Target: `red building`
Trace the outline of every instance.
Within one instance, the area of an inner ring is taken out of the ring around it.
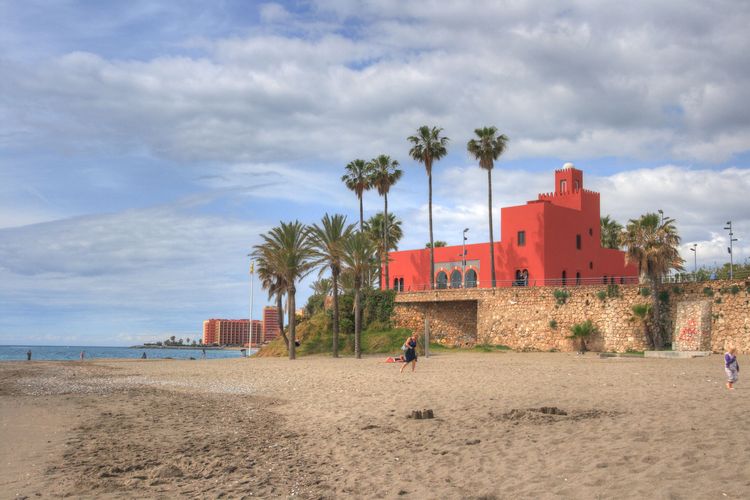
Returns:
[[[494,251],[497,286],[550,285],[560,286],[590,283],[622,283],[637,280],[637,266],[625,265],[625,252],[600,247],[600,194],[584,189],[583,172],[567,162],[562,169],[555,171],[554,192],[541,194],[524,205],[501,208],[501,240],[494,243]],[[435,247],[435,288],[491,287],[490,251],[488,243],[465,245],[465,262],[461,257],[463,246]],[[430,289],[430,249],[417,249],[390,253],[390,276],[392,289],[407,291]]]
[[[246,319],[233,320],[229,319],[210,319],[203,322],[203,344],[236,345],[248,345],[248,329],[249,321]],[[257,320],[253,320],[252,329],[252,343],[255,345],[261,343],[262,333],[262,322]]]
[[[279,324],[279,312],[277,307],[273,306],[266,306],[263,310],[263,341],[266,342],[273,340],[278,337],[280,333]]]

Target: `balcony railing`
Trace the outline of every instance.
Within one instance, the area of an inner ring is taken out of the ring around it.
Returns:
[[[569,278],[561,278],[518,280],[496,280],[496,288],[513,287],[564,287],[585,286],[623,284],[636,284],[640,282],[638,276],[601,276],[603,277]],[[450,286],[450,283],[440,286],[436,282],[434,290],[461,290],[479,288],[485,289],[490,288],[490,281],[477,281],[475,286]],[[405,286],[403,290],[396,290],[403,292],[430,291],[430,283],[425,284],[414,284]]]

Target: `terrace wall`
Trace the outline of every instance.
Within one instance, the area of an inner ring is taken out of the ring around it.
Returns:
[[[629,350],[641,351],[647,349],[644,325],[631,311],[635,304],[651,303],[652,298],[643,296],[639,285],[619,285],[614,288],[598,285],[594,286],[547,287],[523,287],[484,289],[440,290],[397,294],[394,321],[397,326],[407,328],[422,335],[425,315],[429,316],[432,341],[453,346],[470,346],[476,344],[504,345],[517,350],[549,350],[572,351],[579,347],[568,337],[572,325],[590,319],[600,331],[588,344],[591,350],[621,352]],[[676,327],[678,336],[692,320],[701,326],[703,335],[709,336],[710,349],[719,353],[730,343],[736,345],[740,352],[750,353],[750,281],[714,281],[703,283],[663,284],[660,293],[667,342],[671,342]],[[570,294],[564,302],[555,297],[555,290],[565,290]],[[676,307],[681,302],[700,303],[694,307]]]

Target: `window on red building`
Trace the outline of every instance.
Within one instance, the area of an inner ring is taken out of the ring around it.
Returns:
[[[581,248],[581,236],[582,235],[578,234],[576,236],[576,247],[579,251]]]
[[[567,188],[567,180],[564,179],[560,181],[560,191],[561,193],[566,192]]]
[[[517,235],[518,245],[519,246],[525,246],[526,240],[525,235],[525,231],[518,231]]]
[[[443,289],[447,288],[448,279],[447,275],[444,271],[440,271],[437,275],[437,288],[439,289]]]
[[[581,277],[580,272],[576,272],[576,285],[580,285],[581,283]]]
[[[472,269],[466,271],[465,278],[465,287],[468,288],[472,288],[477,287],[477,276],[476,272]]]
[[[566,286],[567,284],[567,275],[565,270],[563,270],[562,273],[562,286]]]
[[[450,284],[451,288],[461,288],[462,280],[461,272],[457,270],[454,270],[451,274],[450,280]]]

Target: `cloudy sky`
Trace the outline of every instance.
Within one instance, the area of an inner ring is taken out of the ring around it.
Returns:
[[[486,177],[464,150],[474,128],[493,124],[512,139],[493,175],[496,207],[522,203],[552,188],[552,171],[570,160],[585,172],[585,185],[602,193],[602,211],[621,222],[658,208],[676,219],[683,242],[683,255],[693,267],[688,245],[698,243],[698,266],[727,261],[725,221],[732,219],[738,240],[735,258],[744,262],[750,255],[750,112],[749,2],[637,1],[621,2],[330,0],[271,3],[244,1],[0,1],[0,344],[124,345],[173,335],[196,336],[207,317],[247,317],[249,291],[246,255],[262,233],[281,220],[317,221],[326,212],[358,217],[356,198],[339,182],[346,162],[385,153],[400,161],[405,175],[389,196],[389,206],[404,222],[403,248],[422,247],[427,240],[426,177],[423,167],[409,160],[406,138],[421,124],[440,125],[451,140],[449,156],[435,166],[435,238],[458,244],[464,227],[470,227],[470,242],[487,241]],[[370,192],[365,199],[366,216],[380,209],[383,201]],[[255,318],[265,303],[265,294],[256,289]],[[309,293],[305,282],[297,302],[304,303]]]

